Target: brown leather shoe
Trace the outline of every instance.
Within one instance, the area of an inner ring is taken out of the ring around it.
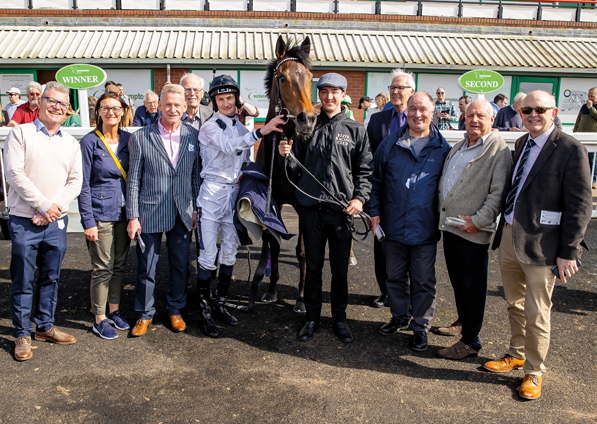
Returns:
[[[521,369],[525,361],[526,360],[515,358],[507,353],[504,357],[497,361],[491,361],[484,364],[483,367],[487,370],[492,372],[501,373],[517,369]]]
[[[50,330],[42,332],[36,331],[34,336],[35,340],[40,341],[46,341],[62,345],[67,345],[72,344],[76,342],[76,338],[70,335],[59,330],[54,326]]]
[[[15,359],[19,361],[24,361],[29,359],[32,357],[31,340],[31,336],[24,336],[18,337],[15,341]]]
[[[470,356],[476,356],[479,352],[467,345],[461,341],[460,341],[455,344],[449,347],[442,349],[437,352],[437,356],[447,359],[456,360],[460,360]]]
[[[176,315],[170,315],[171,325],[172,330],[175,332],[181,332],[185,330],[186,326],[186,324],[180,314]]]
[[[541,392],[542,378],[541,376],[525,374],[524,378],[519,390],[519,394],[522,398],[532,400],[537,399],[541,396]]]
[[[437,329],[437,334],[444,336],[453,336],[460,335],[462,331],[462,326],[461,322],[457,321],[453,322],[449,327],[442,327]]]
[[[152,319],[147,320],[139,319],[138,319],[136,323],[131,332],[131,336],[137,337],[143,335],[147,332],[148,326],[152,323]]]

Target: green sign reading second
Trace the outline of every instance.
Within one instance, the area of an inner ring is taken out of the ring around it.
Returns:
[[[504,77],[495,71],[485,70],[473,70],[461,75],[458,81],[460,87],[467,92],[481,94],[494,92],[500,89],[504,83]]]
[[[107,75],[105,71],[97,66],[84,64],[74,64],[61,68],[56,74],[56,80],[69,88],[76,89],[85,89],[95,87],[103,83],[107,79]]]

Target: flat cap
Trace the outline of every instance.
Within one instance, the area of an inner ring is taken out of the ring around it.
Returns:
[[[360,98],[359,103],[358,109],[360,109],[363,107],[361,106],[364,101],[371,102],[371,98],[368,96],[364,96]]]
[[[335,73],[328,73],[320,77],[317,83],[317,88],[319,89],[323,87],[333,87],[342,89],[342,91],[346,92],[347,86],[347,81],[345,77],[339,74]]]
[[[5,93],[10,94],[19,94],[20,96],[21,92],[20,89],[16,87],[12,87]]]

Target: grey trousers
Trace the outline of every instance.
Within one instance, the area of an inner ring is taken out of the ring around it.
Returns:
[[[386,268],[388,277],[386,283],[391,314],[394,318],[408,322],[412,318],[411,324],[413,331],[429,331],[431,321],[434,315],[436,300],[436,287],[435,266],[437,243],[412,246],[385,239],[382,244],[386,260]]]
[[[94,315],[104,315],[106,311],[106,302],[113,304],[119,304],[120,300],[123,276],[130,244],[130,239],[127,233],[127,219],[118,222],[100,221],[96,223],[98,230],[98,240],[94,242],[87,241],[88,248],[93,268],[90,287],[91,311]]]

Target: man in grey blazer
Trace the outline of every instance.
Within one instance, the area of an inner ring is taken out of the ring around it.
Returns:
[[[126,209],[129,222],[127,230],[131,239],[140,238],[137,244],[138,268],[135,308],[139,318],[130,335],[140,336],[146,333],[156,311],[154,306],[155,274],[160,252],[162,234],[166,232],[169,264],[169,287],[167,295],[167,307],[173,331],[182,331],[187,327],[181,315],[181,309],[186,305],[186,287],[188,275],[188,264],[191,230],[196,228],[197,220],[193,205],[199,191],[200,181],[200,166],[197,130],[190,126],[181,124],[181,119],[186,107],[184,87],[168,83],[160,94],[159,106],[162,116],[154,125],[141,129],[132,135],[129,142],[130,160],[127,187]]]
[[[214,113],[213,109],[209,106],[202,105],[200,102],[204,94],[204,79],[192,73],[186,73],[181,77],[180,84],[184,89],[185,93],[185,98],[187,106],[185,112],[182,117],[182,122],[191,126],[198,130],[200,130],[202,124],[204,124]]]
[[[552,305],[551,299],[556,279],[550,268],[558,265],[558,277],[564,282],[578,270],[577,261],[581,255],[581,246],[585,232],[591,217],[592,199],[589,164],[587,160],[587,151],[576,139],[560,131],[553,122],[558,110],[551,94],[539,90],[531,93],[523,100],[521,108],[522,120],[529,133],[517,140],[512,177],[508,179],[502,216],[494,242],[493,249],[499,247],[499,260],[511,331],[511,337],[508,352],[502,359],[485,363],[484,368],[493,372],[504,372],[523,367],[525,375],[518,394],[524,399],[538,399],[541,395],[542,374],[550,340],[550,313]]]

